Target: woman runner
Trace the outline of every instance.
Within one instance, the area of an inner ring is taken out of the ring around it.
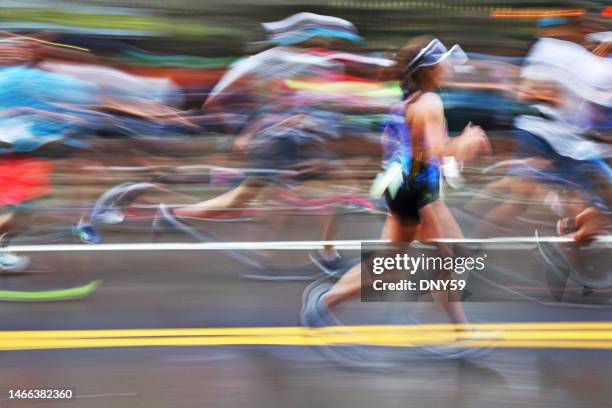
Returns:
[[[447,134],[442,100],[434,91],[443,83],[448,63],[452,58],[461,62],[467,58],[457,44],[449,50],[439,40],[428,37],[418,37],[408,43],[395,57],[396,64],[392,67],[394,76],[399,82],[403,92],[403,100],[392,109],[382,140],[384,151],[383,166],[385,170],[376,180],[372,190],[385,196],[389,210],[383,234],[394,243],[409,243],[416,239],[423,241],[439,238],[463,238],[461,230],[451,213],[439,196],[441,164],[444,157],[453,156],[458,161],[468,161],[490,148],[486,134],[480,127],[469,124],[460,136],[450,139]],[[329,324],[331,308],[359,294],[362,286],[360,263],[346,273],[329,291],[305,303],[302,318],[305,324],[317,326]],[[462,324],[467,322],[458,293],[436,292],[431,294],[443,308],[452,323]],[[442,252],[448,254],[449,249],[438,245]]]

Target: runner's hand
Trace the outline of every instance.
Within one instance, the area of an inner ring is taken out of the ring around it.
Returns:
[[[584,243],[591,242],[595,236],[603,232],[608,220],[606,216],[592,207],[589,207],[577,215],[575,219],[576,231],[574,234],[574,238],[576,242]]]
[[[612,42],[605,42],[607,43],[602,43],[597,46],[593,51],[593,54],[600,57],[607,57],[611,52],[612,54]]]
[[[452,154],[458,162],[470,162],[483,153],[490,153],[491,147],[487,135],[481,127],[469,123],[466,127],[461,135],[451,141],[452,145]]]

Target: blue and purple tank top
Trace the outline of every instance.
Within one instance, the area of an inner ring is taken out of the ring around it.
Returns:
[[[410,129],[405,120],[405,111],[408,103],[405,100],[392,107],[385,121],[382,139],[383,155],[383,168],[386,169],[393,163],[400,163],[405,179],[415,181],[419,183],[427,183],[433,187],[438,185],[440,174],[440,166],[438,158],[432,158],[428,163],[416,166],[414,166],[413,159],[412,143]]]

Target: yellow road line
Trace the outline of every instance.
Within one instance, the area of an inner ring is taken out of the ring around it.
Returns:
[[[440,339],[433,341],[429,340],[407,342],[406,339],[394,339],[389,336],[380,336],[371,342],[363,342],[363,338],[359,338],[357,343],[352,343],[351,339],[341,338],[281,336],[219,336],[215,337],[173,337],[137,338],[71,339],[17,339],[0,341],[0,350],[66,349],[121,347],[174,346],[210,346],[255,345],[302,346],[309,346],[365,344],[379,346],[409,347],[430,346],[447,346],[471,348],[475,347],[564,348],[612,349],[612,341],[562,340],[545,341],[531,340],[484,340],[453,342]]]
[[[409,347],[427,346],[494,347],[551,348],[583,348],[612,349],[612,322],[538,322],[534,323],[491,323],[469,325],[475,331],[459,334],[455,331],[456,326],[450,324],[397,326],[352,326],[315,328],[293,327],[249,327],[174,329],[67,330],[31,331],[10,331],[0,332],[0,350],[56,349],[62,348],[173,346],[265,345],[310,346],[333,345],[367,345]]]
[[[506,348],[541,348],[574,349],[603,349],[612,350],[612,342],[584,341],[539,341],[518,340],[514,341],[503,341],[495,342],[485,341],[479,342],[477,341],[471,342],[465,347],[476,348],[483,347]]]
[[[527,331],[531,330],[544,331],[575,330],[579,331],[590,330],[612,330],[612,322],[528,322],[524,323],[482,323],[466,325],[442,324],[402,325],[366,325],[314,328],[309,328],[292,326],[284,327],[232,327],[210,328],[173,328],[151,329],[113,329],[69,330],[10,331],[0,331],[0,339],[21,338],[98,338],[181,336],[239,336],[243,335],[256,336],[283,335],[303,336],[319,333],[381,333],[398,332],[403,333],[426,332],[453,332],[458,328],[466,328],[477,330]]]

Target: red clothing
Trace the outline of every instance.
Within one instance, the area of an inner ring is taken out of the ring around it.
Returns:
[[[51,190],[50,178],[52,167],[50,162],[34,158],[12,158],[0,161],[0,205],[16,205],[50,194]]]

